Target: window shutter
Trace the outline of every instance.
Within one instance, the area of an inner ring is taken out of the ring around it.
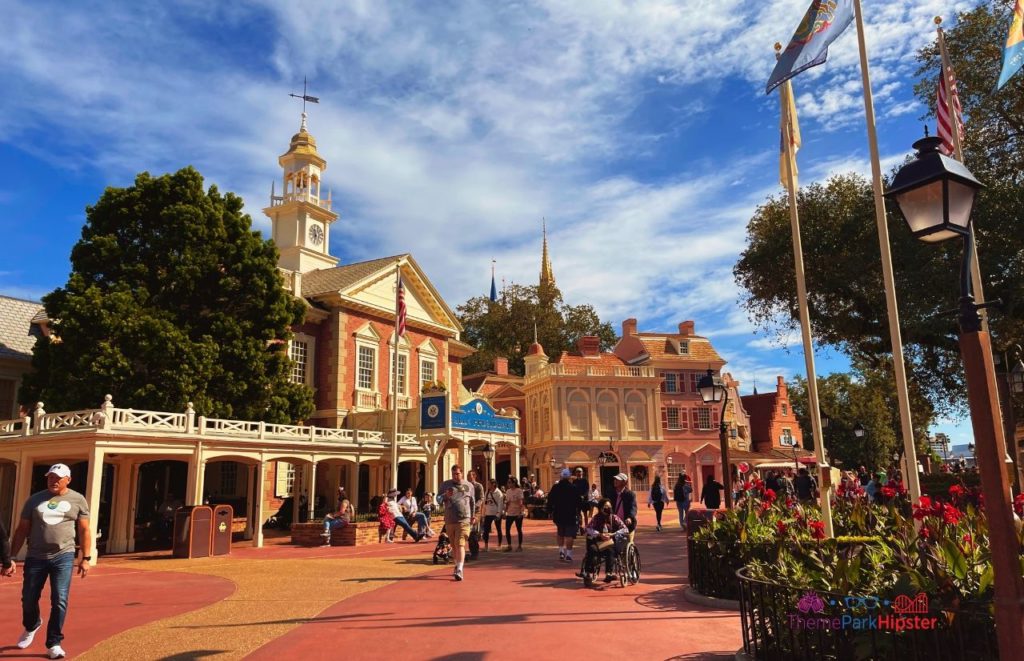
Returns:
[[[668,426],[668,411],[666,407],[662,407],[661,412],[662,428],[667,430]]]
[[[679,415],[680,423],[680,430],[688,430],[688,422],[687,409],[683,408],[680,411],[680,417]]]
[[[693,429],[699,429],[699,416],[698,409],[694,408],[695,409],[691,409],[691,418]]]
[[[661,376],[662,377],[660,383],[660,390],[662,393],[667,392],[667,383],[666,385],[667,378],[665,373],[662,373]]]
[[[719,417],[720,419],[720,410],[714,409],[712,413],[712,421],[713,427],[717,429],[720,423]]]
[[[276,468],[275,495],[279,497],[288,497],[288,491],[287,481],[288,475],[288,467],[284,462],[275,462]]]

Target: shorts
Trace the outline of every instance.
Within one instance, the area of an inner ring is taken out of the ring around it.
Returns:
[[[566,525],[556,524],[557,534],[559,537],[576,538],[578,531],[578,523],[574,523],[570,525]]]
[[[445,522],[444,529],[453,547],[465,547],[471,531],[471,524],[468,522]]]

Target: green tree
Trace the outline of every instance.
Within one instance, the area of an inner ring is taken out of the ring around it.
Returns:
[[[811,325],[816,341],[839,349],[869,369],[883,369],[892,357],[870,182],[852,173],[802,188],[798,195]],[[938,411],[946,414],[963,412],[966,400],[958,347],[957,308],[962,243],[955,241],[930,246],[912,238],[900,213],[890,205],[888,220],[903,343],[910,379]],[[1001,298],[1006,303],[1003,309],[989,314],[997,347],[1020,342],[1024,329],[1024,281],[1024,235],[1012,228],[1024,221],[1024,188],[996,181],[979,196],[973,213],[987,299]],[[770,198],[757,209],[747,228],[748,244],[734,268],[735,281],[746,291],[743,303],[753,321],[766,331],[778,333],[797,327],[798,317],[787,198],[781,195]]]
[[[97,407],[106,393],[112,394],[116,405],[145,409],[181,411],[190,400],[205,415],[285,423],[304,418],[313,410],[311,389],[289,381],[290,362],[285,350],[291,326],[303,320],[305,304],[285,291],[277,268],[277,248],[251,229],[251,218],[243,213],[243,200],[232,193],[221,195],[215,186],[204,192],[202,176],[191,167],[158,178],[142,172],[130,188],[108,188],[95,205],[87,208],[87,221],[71,255],[72,272],[66,284],[43,298],[57,340],[37,342],[33,358],[34,372],[26,377],[22,402],[44,401],[51,411]]]
[[[831,374],[818,380],[819,409],[829,418],[829,426],[823,430],[825,446],[831,458],[840,462],[841,467],[849,469],[862,465],[877,469],[890,465],[894,451],[903,454],[902,435],[893,376],[890,362],[881,368],[873,368],[857,363],[851,372]],[[910,394],[916,448],[920,456],[930,451],[927,445],[927,430],[935,417],[930,404],[917,388],[910,388]],[[790,398],[793,409],[799,420],[806,449],[813,450],[813,439],[810,423],[806,380],[798,376],[789,387]],[[859,439],[853,431],[858,424],[867,432]]]
[[[535,323],[537,337],[548,355],[554,358],[564,350],[571,350],[582,335],[598,335],[601,339],[602,349],[609,349],[618,339],[610,324],[601,321],[593,307],[587,304],[569,305],[565,303],[559,290],[554,286],[528,286],[512,284],[502,289],[496,303],[484,296],[471,298],[456,309],[464,330],[464,340],[477,348],[477,352],[464,363],[463,372],[469,374],[490,369],[495,357],[508,357],[510,373],[522,375],[524,371],[524,357],[534,339]]]

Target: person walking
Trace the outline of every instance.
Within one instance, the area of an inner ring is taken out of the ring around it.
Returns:
[[[589,482],[586,478],[582,467],[577,467],[574,472],[573,485],[577,493],[579,511],[580,509],[581,519],[580,534],[585,534],[585,528],[590,519],[589,494]]]
[[[441,484],[438,497],[444,506],[445,532],[452,544],[455,563],[453,579],[461,582],[464,578],[464,565],[466,550],[471,528],[476,522],[476,510],[475,489],[472,483],[464,479],[461,467],[455,464],[451,469],[452,478]]]
[[[559,481],[551,489],[548,495],[548,508],[556,528],[557,539],[559,547],[559,561],[572,562],[572,550],[578,530],[578,518],[579,512],[578,495],[570,480],[572,473],[568,468],[564,468],[561,472]]]
[[[514,524],[517,530],[518,544],[516,551],[521,553],[523,538],[523,522],[525,511],[525,495],[516,478],[510,476],[505,494],[504,504],[505,536],[508,545],[504,550],[509,553],[512,549],[511,529]]]
[[[505,496],[499,488],[496,481],[492,479],[488,481],[488,486],[484,498],[483,512],[484,516],[484,521],[482,534],[485,552],[489,550],[489,540],[492,523],[496,529],[499,549],[502,545],[503,536],[501,528],[501,519],[504,509]]]
[[[18,649],[27,649],[32,643],[41,623],[39,600],[45,583],[49,580],[51,607],[46,633],[46,645],[50,659],[64,658],[67,654],[61,645],[64,637],[62,632],[68,609],[70,585],[75,564],[75,537],[77,533],[83,554],[77,565],[79,577],[86,578],[90,569],[92,541],[89,519],[90,514],[87,501],[81,494],[68,488],[71,478],[70,468],[64,464],[55,464],[46,472],[47,488],[29,497],[22,510],[18,526],[14,531],[11,554],[16,557],[27,538],[28,548],[23,568],[22,606],[24,631],[17,642]]]
[[[793,478],[793,487],[799,500],[804,503],[813,502],[817,485],[814,480],[809,474],[808,468],[800,467],[797,477]]]
[[[613,492],[611,500],[613,508],[613,512],[626,524],[631,533],[637,527],[637,507],[636,496],[628,487],[628,476],[624,473],[619,473],[613,479]]]
[[[712,476],[710,476],[705,483],[701,495],[701,501],[708,510],[717,510],[721,504],[721,495],[725,487]]]
[[[690,477],[685,473],[681,473],[678,477],[673,492],[673,499],[676,505],[678,513],[680,527],[685,530],[686,528],[686,519],[692,500],[692,485],[690,482]]]
[[[668,494],[662,485],[660,476],[655,476],[649,493],[648,504],[648,508],[653,506],[656,516],[656,531],[662,532],[662,516],[665,505],[669,502]]]

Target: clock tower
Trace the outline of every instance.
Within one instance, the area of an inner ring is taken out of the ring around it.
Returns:
[[[332,201],[330,195],[322,197],[321,176],[326,167],[326,161],[318,154],[314,137],[307,130],[307,116],[303,111],[300,129],[291,139],[289,150],[278,159],[283,171],[282,195],[277,195],[272,184],[270,206],[262,210],[271,219],[273,239],[280,252],[279,267],[288,271],[306,273],[313,270],[331,268],[337,265],[338,259],[329,254],[329,230],[339,216],[331,211]]]

